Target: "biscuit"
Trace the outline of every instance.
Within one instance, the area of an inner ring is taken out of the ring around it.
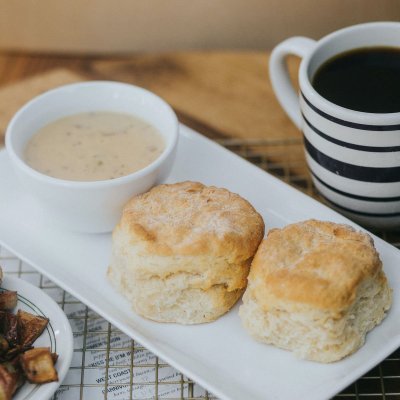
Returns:
[[[255,339],[285,349],[293,351],[298,357],[321,362],[331,362],[336,361],[354,352],[364,344],[366,333],[381,322],[391,305],[392,294],[383,270],[381,261],[370,236],[355,230],[351,226],[313,220],[309,220],[277,229],[271,230],[260,246],[253,261],[248,279],[248,284],[239,313],[245,328]]]
[[[264,234],[264,224],[262,218],[249,203],[238,195],[221,188],[209,187],[197,182],[183,182],[181,183],[160,185],[141,195],[132,198],[124,208],[121,220],[113,232],[113,250],[108,275],[113,285],[130,301],[135,312],[147,318],[161,322],[174,322],[184,324],[193,324],[212,321],[228,311],[242,295],[247,283],[247,277],[251,261]]]

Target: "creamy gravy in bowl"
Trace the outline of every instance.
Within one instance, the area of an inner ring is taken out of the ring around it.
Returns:
[[[25,162],[34,169],[46,175],[65,180],[82,181],[95,181],[113,179],[130,174],[144,168],[158,158],[165,148],[165,144],[161,135],[155,127],[134,115],[104,111],[75,114],[61,118],[46,125],[33,135],[27,144],[25,151]]]

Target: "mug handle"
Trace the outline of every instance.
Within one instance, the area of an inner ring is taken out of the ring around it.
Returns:
[[[286,61],[286,57],[289,55],[295,55],[303,58],[314,50],[317,42],[311,39],[304,37],[293,37],[288,39],[287,39],[275,47],[271,54],[269,64],[269,70],[272,87],[279,102],[290,118],[299,129],[301,129],[301,114],[299,100],[289,77]]]

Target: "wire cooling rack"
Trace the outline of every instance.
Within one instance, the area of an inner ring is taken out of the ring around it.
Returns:
[[[13,274],[22,278],[39,287],[54,299],[67,314],[74,333],[74,354],[71,368],[66,378],[53,398],[59,400],[134,400],[162,399],[167,400],[216,400],[217,398],[186,377],[114,327],[94,312],[9,252],[0,247],[0,263],[7,274]],[[320,200],[309,177],[304,158],[301,139],[283,140],[248,140],[231,139],[218,141],[222,145],[284,181],[304,192]],[[334,399],[400,400],[400,348],[384,361],[338,395]],[[380,232],[375,233],[400,248],[400,232]],[[267,400],[269,393],[264,393]]]

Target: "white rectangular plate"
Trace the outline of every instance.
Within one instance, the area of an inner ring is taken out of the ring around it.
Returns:
[[[46,221],[46,215],[20,187],[15,178],[5,151],[0,151],[0,243],[65,289],[120,329],[189,377],[196,381],[222,399],[240,400],[291,399],[326,399],[340,391],[386,357],[400,345],[400,325],[399,321],[400,251],[377,237],[375,242],[384,264],[385,271],[394,290],[394,304],[387,318],[368,335],[366,345],[353,355],[339,362],[326,365],[296,359],[291,353],[253,341],[242,328],[238,315],[238,305],[216,322],[194,326],[155,323],[141,318],[132,312],[126,300],[113,290],[105,277],[110,255],[111,235],[85,235],[59,230]],[[249,200],[264,218],[267,229],[310,218],[350,223],[347,219],[254,166],[218,145],[187,128],[182,126],[177,158],[169,182],[192,180],[227,188]]]

